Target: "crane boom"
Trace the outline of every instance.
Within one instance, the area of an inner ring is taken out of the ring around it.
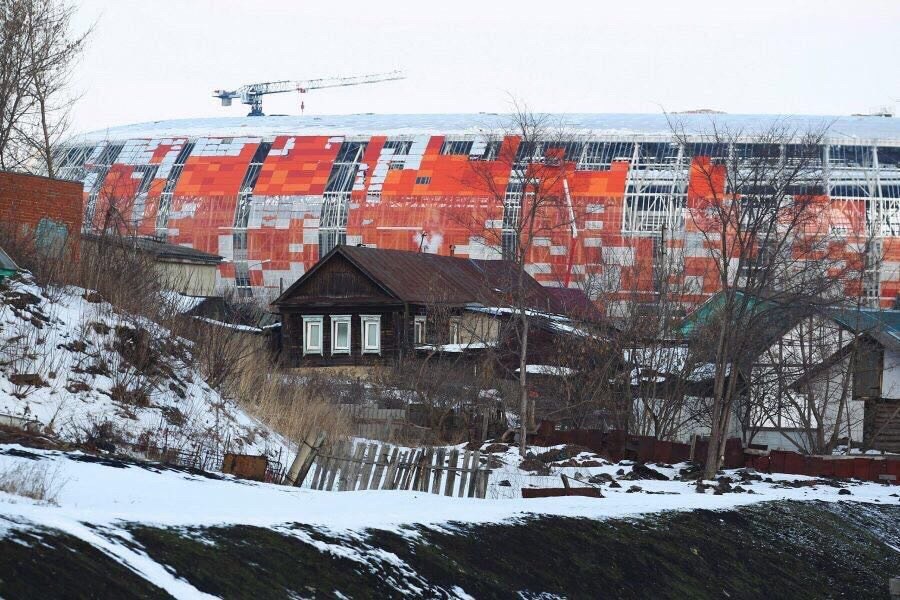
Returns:
[[[396,70],[391,72],[343,77],[331,77],[302,80],[288,80],[256,83],[244,85],[234,90],[215,90],[213,96],[220,99],[223,106],[230,106],[233,99],[239,98],[242,103],[251,106],[251,110],[248,116],[264,116],[262,109],[262,97],[266,95],[294,91],[305,92],[309,90],[370,84],[380,82],[404,79],[403,71]]]

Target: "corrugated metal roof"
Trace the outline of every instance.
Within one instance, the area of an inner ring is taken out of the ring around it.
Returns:
[[[370,114],[303,116],[232,117],[167,120],[124,125],[78,135],[73,138],[73,142],[95,142],[144,138],[154,139],[176,137],[270,137],[278,135],[302,135],[360,136],[383,135],[394,136],[426,134],[431,135],[454,135],[496,131],[509,121],[509,116],[495,113],[472,114]],[[860,116],[688,114],[619,114],[564,113],[548,116],[549,123],[561,125],[565,130],[597,137],[610,136],[671,136],[673,126],[688,135],[710,134],[714,125],[718,130],[749,135],[763,133],[775,126],[804,131],[828,129],[828,138],[835,142],[884,141],[890,144],[900,144],[900,118]]]
[[[827,312],[831,317],[854,332],[871,336],[887,347],[895,349],[900,348],[900,310],[852,309],[835,309]]]
[[[113,239],[124,245],[131,246],[140,251],[149,253],[158,258],[202,262],[212,264],[219,264],[222,260],[221,256],[201,251],[193,248],[165,242],[152,238],[140,236],[127,236]],[[101,236],[85,233],[82,238],[89,241],[96,242]]]

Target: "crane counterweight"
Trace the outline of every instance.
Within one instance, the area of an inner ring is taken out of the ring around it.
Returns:
[[[335,77],[293,81],[289,80],[248,84],[240,87],[235,90],[215,90],[213,96],[220,99],[222,106],[231,106],[232,100],[238,98],[244,104],[249,105],[251,109],[247,116],[264,116],[262,109],[262,96],[269,94],[282,93],[296,91],[302,94],[310,90],[328,88],[361,85],[404,79],[405,75],[400,70],[391,72],[344,77]]]

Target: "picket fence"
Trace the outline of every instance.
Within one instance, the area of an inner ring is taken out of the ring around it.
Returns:
[[[406,450],[389,444],[337,442],[329,452],[318,454],[315,460],[315,468],[310,487],[317,490],[336,491],[375,490],[411,490],[449,496],[486,498],[490,469],[480,467],[481,453],[477,451],[462,451],[458,449],[432,448]]]

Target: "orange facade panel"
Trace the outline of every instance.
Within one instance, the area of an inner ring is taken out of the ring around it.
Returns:
[[[303,137],[297,136],[277,136],[274,141],[271,149],[263,165],[253,193],[262,196],[311,195],[320,195],[324,193],[331,169],[341,143],[340,139],[326,136]]]

